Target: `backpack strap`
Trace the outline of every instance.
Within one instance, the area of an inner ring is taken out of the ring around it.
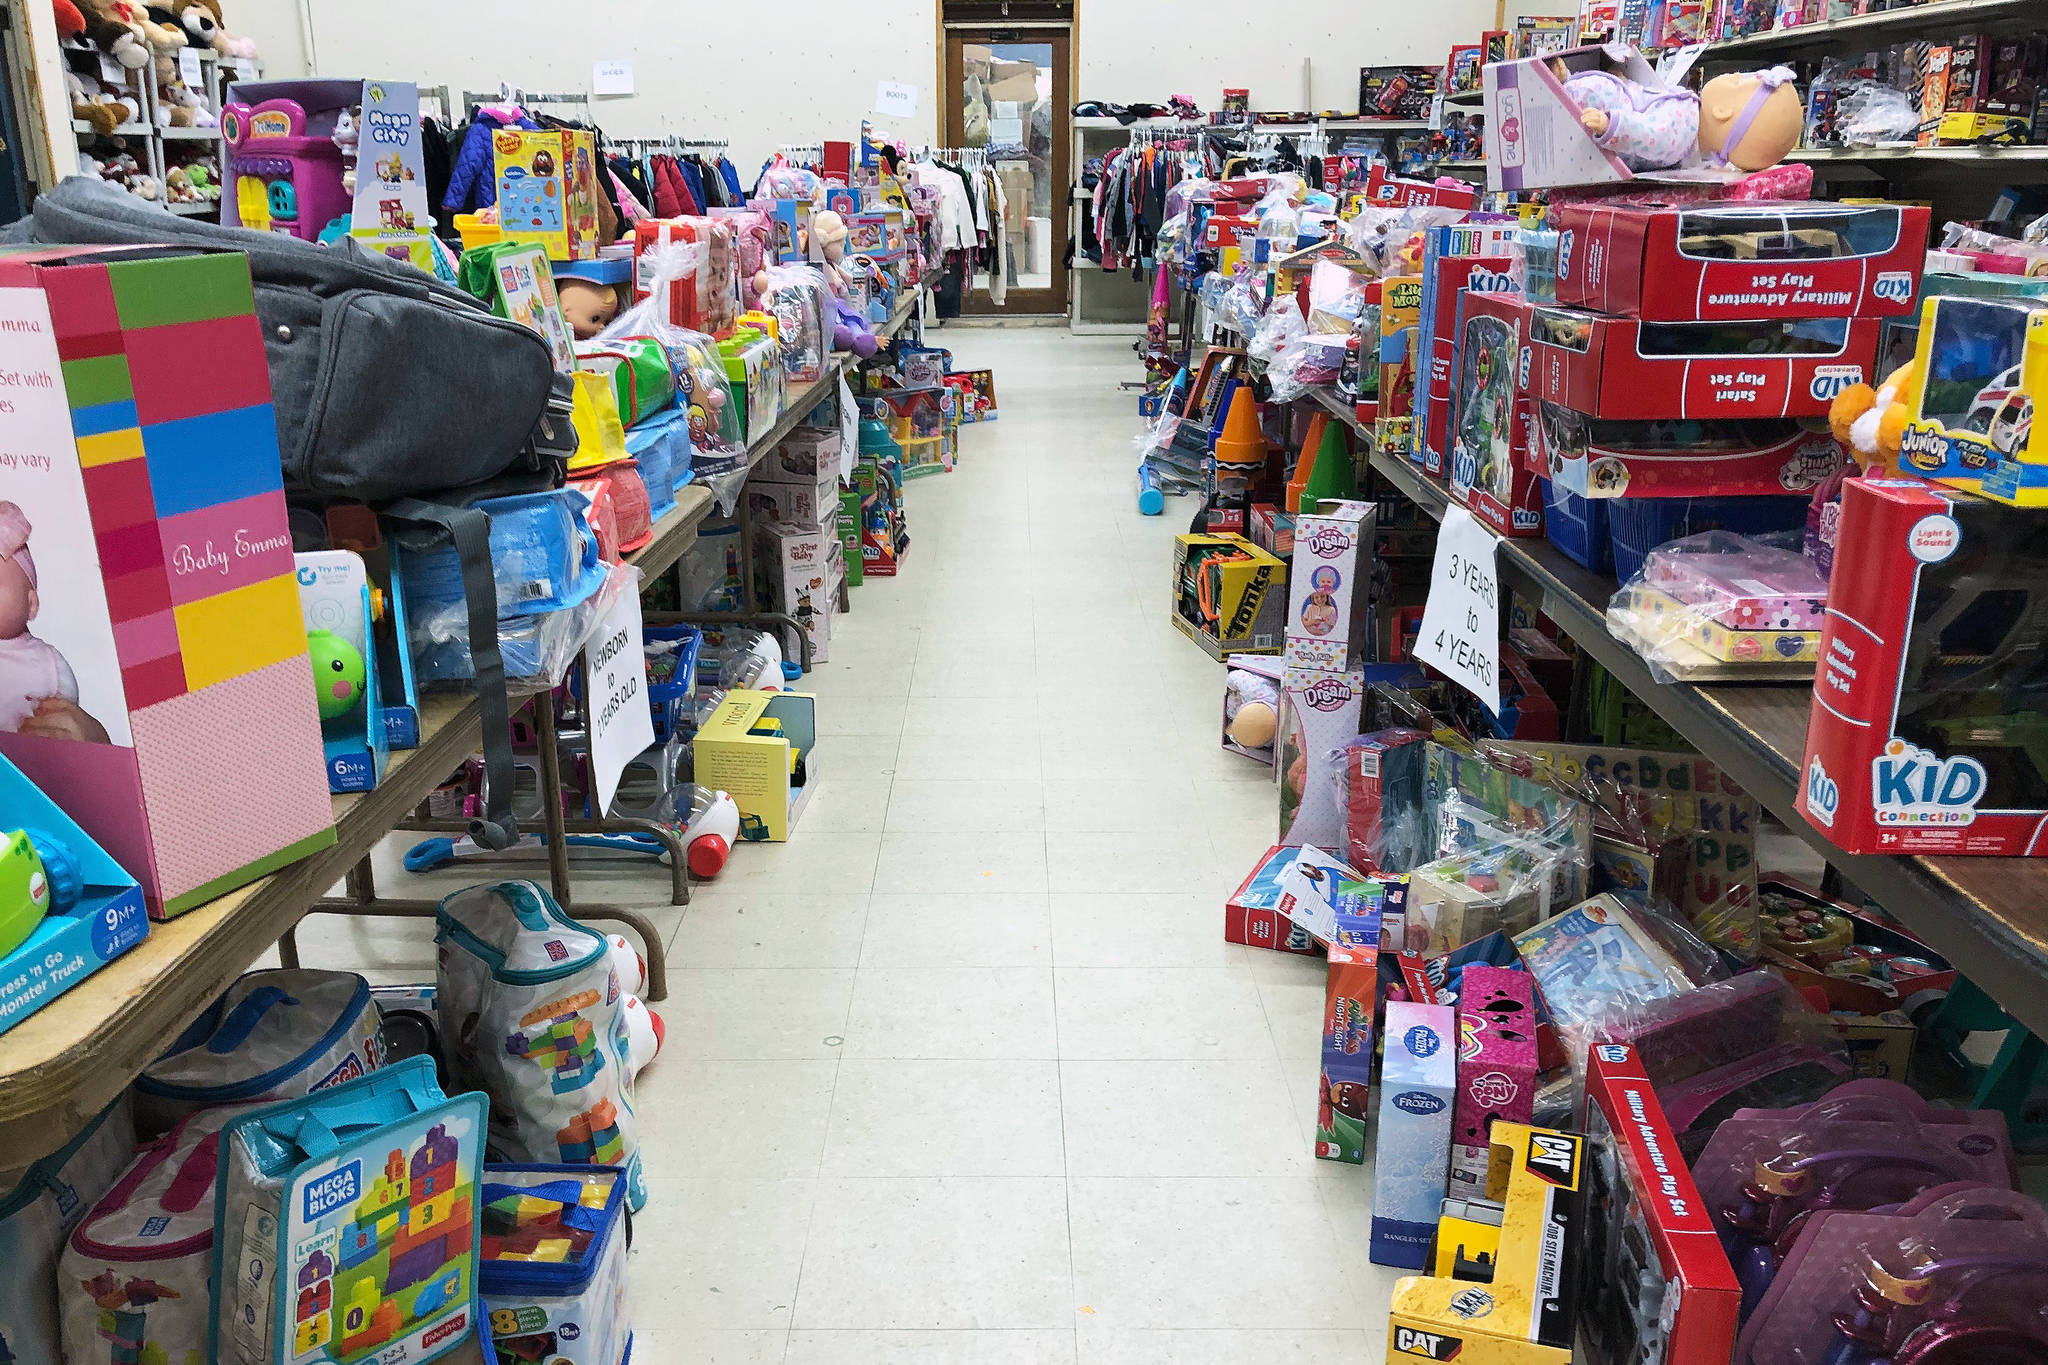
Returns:
[[[482,746],[485,760],[485,811],[468,822],[468,834],[480,847],[493,850],[509,849],[520,837],[511,806],[516,783],[510,735],[510,711],[505,672],[497,632],[497,598],[489,540],[490,517],[482,511],[402,498],[382,509],[383,517],[435,530],[432,540],[452,540],[460,568],[469,618],[469,645],[479,703]]]

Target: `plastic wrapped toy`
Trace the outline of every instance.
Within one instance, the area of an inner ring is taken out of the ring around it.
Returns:
[[[630,1072],[631,1042],[622,989],[606,938],[565,914],[541,886],[522,881],[472,887],[445,898],[439,907],[437,1001],[456,1082],[489,1093],[495,1149],[525,1160],[625,1167],[630,1206],[644,1205]]]
[[[631,1345],[623,1175],[617,1171],[558,1165],[493,1165],[485,1167],[480,1209],[482,1229],[481,1293],[497,1365],[618,1365]]]
[[[1800,680],[1813,674],[1827,601],[1828,580],[1805,555],[1725,532],[1709,532],[1665,545],[1650,553],[1641,572],[1617,593],[1609,609],[1609,629],[1642,656],[1660,682],[1733,677]]]

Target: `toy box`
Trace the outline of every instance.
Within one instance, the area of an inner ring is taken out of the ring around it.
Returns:
[[[744,326],[738,332],[718,343],[732,400],[738,409],[745,440],[750,444],[764,439],[782,415],[786,387],[776,339]]]
[[[1366,669],[1326,670],[1287,664],[1281,680],[1281,704],[1275,762],[1279,788],[1280,842],[1340,848],[1346,845],[1343,767],[1329,758],[1357,734],[1366,683]]]
[[[2048,755],[2041,746],[2042,718],[2028,701],[2040,687],[2039,622],[2024,607],[2048,571],[2031,512],[1945,492],[1926,483],[1865,478],[1845,483],[1837,558],[1857,571],[1833,580],[1797,801],[1799,810],[1832,841],[1848,852],[2048,856]]]
[[[768,842],[786,842],[814,788],[817,774],[815,698],[803,693],[732,690],[700,727],[695,743],[697,782],[732,795],[748,822],[758,821]]]
[[[1516,935],[1513,942],[1534,979],[1548,1015],[1562,1029],[1581,1030],[1625,999],[1638,1004],[1675,995],[1694,987],[1681,962],[1616,898],[1602,894]]]
[[[1634,47],[1616,44],[1603,47],[1583,47],[1535,56],[1519,52],[1516,60],[1488,64],[1483,69],[1485,122],[1490,132],[1487,165],[1489,190],[1516,192],[1669,178],[1670,172],[1636,174],[1616,155],[1601,148],[1580,122],[1581,109],[1551,66],[1561,60],[1572,74],[1601,69],[1647,91],[1662,92],[1675,89]]]
[[[1532,1119],[1538,1067],[1533,979],[1523,971],[1474,963],[1463,968],[1458,985],[1457,1095],[1454,1102],[1448,1188],[1453,1195],[1484,1197],[1490,1160],[1489,1134],[1495,1122],[1529,1123]]]
[[[600,248],[595,135],[586,131],[502,128],[492,135],[500,226],[504,241],[529,241],[541,246],[552,260],[582,260],[594,258]]]
[[[372,588],[361,556],[351,550],[328,550],[295,554],[302,611],[315,678],[329,789],[336,794],[371,790],[382,777],[389,748],[384,702],[387,684],[378,634],[374,632]],[[402,672],[399,684],[417,714],[416,696],[412,694],[410,650],[393,650]],[[389,599],[402,614],[403,597],[394,592]],[[396,640],[405,639],[401,620]]]
[[[8,831],[24,828],[46,832],[65,845],[77,865],[82,889],[77,901],[63,911],[46,914],[20,945],[0,958],[0,1034],[140,942],[150,931],[141,887],[87,833],[4,757],[0,757],[0,818]]]
[[[316,243],[331,224],[352,214],[352,199],[344,184],[342,147],[333,139],[337,123],[351,107],[363,104],[365,83],[359,80],[300,80],[232,83],[221,109],[219,130],[224,150],[220,221],[225,225],[285,234]]]
[[[1447,470],[1449,448],[1449,413],[1459,332],[1460,292],[1466,289],[1483,294],[1516,293],[1509,257],[1501,252],[1515,232],[1511,225],[1452,226],[1430,230],[1424,264],[1424,285],[1417,333],[1424,352],[1425,376],[1417,381],[1414,403],[1415,441],[1425,471],[1440,478]]]
[[[1279,653],[1282,649],[1286,608],[1282,588],[1287,572],[1286,563],[1237,534],[1184,534],[1175,537],[1173,576],[1175,596],[1174,625],[1217,660],[1231,653]]]
[[[1407,208],[1428,206],[1471,209],[1477,207],[1477,192],[1470,186],[1445,185],[1391,174],[1385,165],[1376,161],[1370,170],[1362,197],[1365,202],[1382,207]]]
[[[434,1061],[418,1056],[332,1089],[236,1116],[220,1130],[212,1279],[215,1309],[209,1358],[226,1365],[381,1361],[425,1362],[441,1358],[477,1336],[478,1197],[488,1103],[479,1091],[445,1098],[435,1081]]]
[[[753,482],[780,484],[821,483],[828,474],[836,481],[841,467],[841,436],[836,428],[798,427],[767,453],[749,476]]]
[[[1523,343],[1531,310],[1517,294],[1476,294],[1468,291],[1461,295],[1454,366],[1455,378],[1445,414],[1451,491],[1482,522],[1507,536],[1539,536],[1543,529],[1543,498],[1538,478],[1524,454],[1533,445],[1531,405],[1522,393],[1521,366],[1526,354]]]
[[[1370,1256],[1372,1263],[1418,1269],[1426,1267],[1446,1184],[1456,1088],[1457,1023],[1451,1007],[1391,1000],[1386,1004],[1380,1104],[1376,1142]]]
[[[1362,68],[1359,104],[1360,117],[1415,121],[1429,119],[1439,88],[1443,68],[1429,66],[1382,66]]]
[[[751,475],[746,486],[750,515],[760,521],[807,530],[827,529],[833,523],[839,504],[840,485],[836,460],[819,474],[778,477],[764,476],[767,461]]]
[[[1982,113],[1990,82],[1989,41],[1984,34],[1967,33],[1946,44],[1932,44],[1927,50],[1921,88],[1919,146],[1944,145],[1945,123],[1952,116]]]
[[[1873,318],[1717,323],[1646,323],[1563,308],[1536,308],[1528,330],[1531,359],[1526,380],[1529,396],[1607,420],[1640,420],[1825,417],[1838,393],[1871,377],[1881,323]]]
[[[1383,280],[1378,359],[1379,369],[1377,444],[1382,452],[1413,458],[1412,437],[1420,343],[1419,332],[1423,285],[1420,275],[1389,277]]]
[[[1302,854],[1300,846],[1277,845],[1269,849],[1225,904],[1224,941],[1299,955],[1322,956],[1324,949],[1305,930],[1296,926],[1278,910],[1284,879]]]
[[[757,509],[752,525],[754,544],[755,601],[759,610],[793,616],[811,640],[811,662],[828,661],[832,625],[845,574],[844,558],[836,528],[814,528],[770,520]]]
[[[1403,871],[1424,862],[1433,854],[1432,838],[1423,804],[1423,766],[1425,734],[1416,729],[1386,729],[1349,741],[1344,750],[1346,845],[1353,865],[1367,872]]]
[[[1930,210],[1907,205],[1714,205],[1699,207],[1603,207],[1589,203],[1559,204],[1550,220],[1558,232],[1557,303],[1662,323],[1899,316],[1912,312],[1924,261]]]
[[[1630,1365],[1643,1360],[1675,1365],[1725,1365],[1733,1351],[1741,1291],[1711,1217],[1678,1152],[1677,1138],[1633,1047],[1602,1043],[1591,1048],[1586,1100],[1588,1220],[1584,1291],[1579,1320],[1595,1365]]]
[[[625,1181],[619,1171],[581,1166],[492,1164],[485,1166],[480,1197],[481,1243],[479,1297],[498,1360],[532,1361],[552,1365],[620,1365],[629,1350],[631,1337],[626,1266]]]
[[[1388,1318],[1388,1365],[1406,1365],[1415,1360],[1459,1361],[1461,1365],[1571,1365],[1585,1271],[1582,1262],[1587,1233],[1587,1151],[1580,1135],[1500,1121],[1492,1130],[1494,1180],[1488,1192],[1503,1206],[1490,1277],[1482,1282],[1430,1277],[1405,1277],[1396,1282]]]
[[[633,243],[635,300],[645,299],[659,290],[668,298],[667,318],[674,326],[715,336],[731,327],[741,307],[734,229],[730,222],[706,216],[685,216],[671,219],[643,220],[635,225]]]
[[[864,578],[864,564],[861,529],[861,495],[857,489],[847,488],[839,493],[834,529],[841,545],[848,588],[860,586]]]
[[[1311,845],[1304,845],[1291,866],[1283,873],[1276,909],[1297,927],[1306,930],[1315,941],[1326,946],[1337,940],[1341,888],[1344,883],[1363,881],[1361,875],[1338,858]],[[1361,913],[1355,905],[1351,913]]]
[[[1303,510],[1296,522],[1284,656],[1289,665],[1340,671],[1364,660],[1370,649],[1371,569],[1377,507],[1368,503],[1341,501]]]
[[[1912,379],[1903,397],[1908,416],[1899,457],[1901,470],[2022,506],[2048,506],[2048,425],[2038,434],[2031,428],[2037,398],[2048,397],[2048,308],[2029,301],[1934,296],[1925,302]]]
[[[1770,419],[1706,422],[1682,426],[1672,421],[1602,421],[1556,403],[1533,401],[1533,446],[1554,492],[1590,499],[1653,498],[1664,500],[1744,497],[1811,492],[1845,466],[1848,457],[1823,422]]]
[[[1317,1158],[1358,1165],[1364,1162],[1367,1137],[1369,1086],[1374,1049],[1372,1033],[1378,998],[1377,967],[1380,935],[1378,883],[1346,881],[1339,883],[1334,937],[1328,947],[1315,1148]]]
[[[294,568],[268,374],[246,259],[238,254],[55,247],[0,257],[0,367],[17,378],[9,387],[11,455],[0,512],[0,630],[7,631],[12,696],[0,697],[0,750],[140,882],[152,917],[170,918],[334,842],[311,667]],[[206,383],[193,383],[192,356],[207,356]]]

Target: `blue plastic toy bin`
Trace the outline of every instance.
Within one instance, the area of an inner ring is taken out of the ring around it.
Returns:
[[[1661,544],[1711,530],[1724,530],[1746,535],[1803,530],[1809,500],[1799,494],[1681,498],[1622,498],[1605,500],[1611,536],[1613,570],[1618,581],[1626,583],[1640,572],[1648,555]]]
[[[1544,529],[1545,537],[1572,560],[1595,572],[1609,572],[1613,562],[1608,510],[1613,501],[1589,499],[1566,490],[1552,479],[1541,479],[1546,507]]]

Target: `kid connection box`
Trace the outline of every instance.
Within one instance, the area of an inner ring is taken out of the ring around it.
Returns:
[[[0,749],[141,883],[151,916],[167,919],[333,842],[332,813],[284,498],[269,378],[246,259],[235,253],[62,247],[0,255],[0,548]]]

